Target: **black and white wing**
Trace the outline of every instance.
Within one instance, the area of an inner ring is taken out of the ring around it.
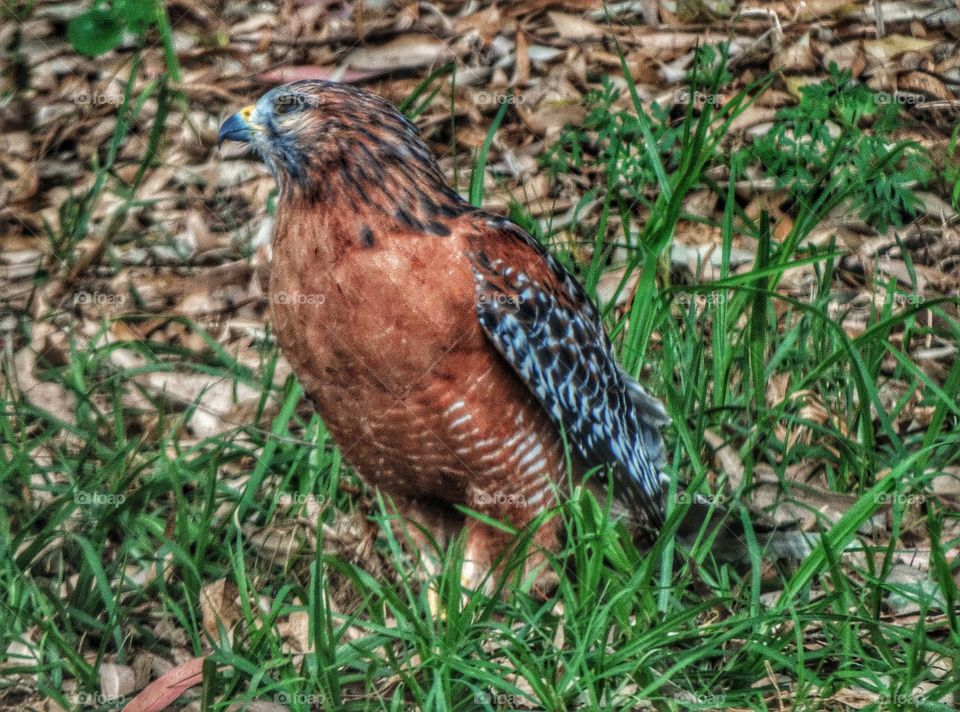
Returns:
[[[608,466],[613,475],[616,495],[655,526],[662,523],[664,510],[665,458],[660,428],[671,421],[662,404],[622,371],[613,356],[612,347],[597,312],[575,280],[531,238],[511,224],[513,230],[538,249],[541,258],[528,267],[528,272],[543,263],[541,280],[499,259],[490,259],[481,249],[471,257],[476,281],[476,311],[484,332],[538,399],[587,466]]]

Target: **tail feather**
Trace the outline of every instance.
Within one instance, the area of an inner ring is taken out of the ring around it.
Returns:
[[[729,564],[741,569],[750,566],[753,562],[742,520],[739,515],[719,506],[712,506],[706,498],[696,494],[678,528],[677,541],[685,548],[692,548],[703,530],[705,536],[712,536],[711,553],[718,562]],[[803,531],[795,522],[774,523],[761,513],[748,509],[752,528],[764,561],[798,563],[807,558],[819,541],[819,533]],[[636,512],[622,502],[613,500],[611,514],[635,525],[644,526],[646,522],[638,518]],[[590,487],[596,497],[602,501],[606,498],[604,483],[590,481]]]
[[[640,439],[650,461],[659,475],[666,464],[666,458],[660,429],[671,424],[671,419],[662,402],[657,398],[651,395],[635,380],[627,375],[623,374],[626,391],[632,405],[638,432]]]
[[[743,523],[739,516],[719,506],[714,506],[711,512],[711,504],[699,495],[694,495],[694,499],[678,529],[678,538],[686,547],[691,547],[706,526],[711,534],[715,534],[710,551],[719,562],[746,566],[752,562]],[[816,543],[816,535],[804,532],[794,523],[777,524],[767,521],[762,514],[750,511],[751,525],[764,559],[771,561],[801,561],[809,555]]]

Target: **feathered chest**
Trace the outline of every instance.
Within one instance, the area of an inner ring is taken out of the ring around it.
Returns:
[[[391,233],[359,220],[336,220],[324,215],[304,214],[300,220],[288,218],[279,223],[274,237],[270,281],[271,317],[280,345],[299,374],[308,373],[322,381],[357,380],[390,390],[410,388],[443,354],[453,348],[470,349],[487,348],[473,308],[473,290],[467,260],[452,238]]]

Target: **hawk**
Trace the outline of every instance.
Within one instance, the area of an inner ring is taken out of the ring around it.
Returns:
[[[322,81],[298,81],[273,89],[223,122],[218,140],[248,143],[274,176],[279,187],[269,280],[271,320],[280,346],[345,459],[365,482],[390,496],[403,516],[418,525],[409,531],[424,552],[430,537],[440,544],[465,527],[463,582],[467,588],[487,588],[514,536],[506,529],[522,529],[555,504],[568,474],[567,443],[578,476],[597,467],[610,476],[616,497],[654,528],[664,520],[665,460],[660,430],[670,420],[662,404],[619,367],[597,311],[576,280],[535,239],[511,221],[472,206],[447,185],[436,160],[414,125],[382,97],[352,86]],[[553,516],[536,529],[526,566],[534,572],[559,542],[559,519]],[[458,505],[510,526],[504,529],[464,513]]]

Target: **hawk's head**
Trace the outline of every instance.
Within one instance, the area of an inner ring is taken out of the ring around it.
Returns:
[[[423,171],[432,172],[437,164],[420,137],[417,128],[391,104],[380,96],[352,86],[328,81],[306,80],[283,85],[264,94],[257,102],[242,109],[228,118],[219,129],[219,141],[247,142],[262,159],[278,181],[282,191],[295,187],[312,194],[320,192],[333,173],[346,171],[376,183],[383,173],[397,166],[419,166]]]

